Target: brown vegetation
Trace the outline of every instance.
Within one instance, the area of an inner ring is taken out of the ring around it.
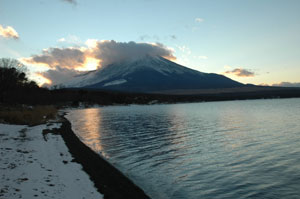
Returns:
[[[14,124],[31,125],[36,125],[45,123],[47,120],[56,118],[57,110],[54,106],[38,106],[34,107],[28,106],[19,106],[17,107],[4,107],[6,108],[1,107],[0,110],[0,121],[9,123]]]

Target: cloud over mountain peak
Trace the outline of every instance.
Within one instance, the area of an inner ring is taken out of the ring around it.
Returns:
[[[132,61],[140,59],[146,56],[161,57],[171,60],[175,60],[176,58],[173,54],[173,50],[160,43],[139,43],[131,41],[129,42],[119,42],[112,40],[98,40],[90,39],[85,42],[85,45],[78,47],[64,47],[66,48],[54,47],[45,49],[39,54],[29,57],[20,59],[25,63],[37,67],[45,67],[49,70],[38,74],[50,78],[51,80],[58,81],[60,79],[55,71],[62,71],[67,76],[68,71],[73,74],[76,71],[83,71],[94,70],[114,63],[118,63],[126,61]]]

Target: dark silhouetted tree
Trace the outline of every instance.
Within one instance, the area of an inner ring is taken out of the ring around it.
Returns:
[[[26,76],[27,68],[26,66],[15,59],[5,58],[1,58],[0,61],[0,101],[3,101],[5,94],[9,91],[27,89],[31,89],[38,88],[37,84],[33,81],[29,81],[27,77]]]

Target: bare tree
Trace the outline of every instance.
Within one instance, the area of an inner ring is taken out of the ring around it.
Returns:
[[[16,68],[18,71],[26,73],[28,70],[26,66],[19,61],[15,59],[9,58],[0,58],[0,67],[3,68]]]
[[[18,90],[22,90],[30,88],[36,88],[38,87],[36,83],[32,81],[28,81],[28,79],[26,75],[27,69],[27,67],[16,59],[5,58],[1,58],[0,61],[0,102],[3,101],[5,96],[7,92],[10,92]]]

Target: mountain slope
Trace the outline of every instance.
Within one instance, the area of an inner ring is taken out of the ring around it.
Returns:
[[[98,89],[116,90],[134,92],[148,92],[169,90],[182,89],[196,89],[219,88],[224,88],[243,87],[244,85],[221,75],[210,73],[204,73],[194,70],[188,68],[175,63],[161,57],[155,57],[147,56],[142,59],[128,61],[120,63],[111,64],[96,71],[92,71],[82,75],[74,77],[73,80],[64,85],[67,87],[81,87]]]

